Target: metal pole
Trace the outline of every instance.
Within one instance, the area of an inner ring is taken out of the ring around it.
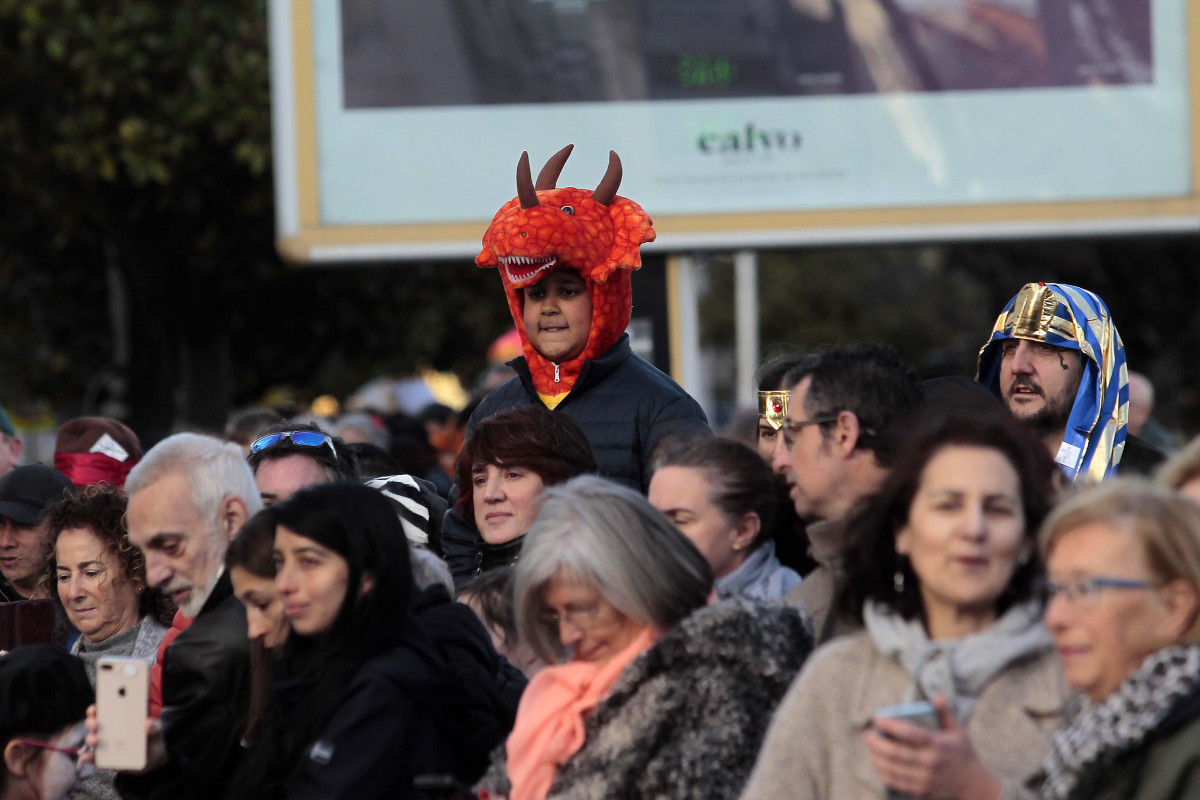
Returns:
[[[737,406],[754,408],[756,404],[754,377],[760,357],[759,344],[759,312],[757,282],[757,252],[750,250],[736,251],[734,260],[735,272],[735,311],[736,379],[735,399]]]

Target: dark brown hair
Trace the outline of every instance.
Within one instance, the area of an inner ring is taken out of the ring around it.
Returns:
[[[65,529],[87,529],[101,541],[105,551],[116,557],[116,572],[125,576],[139,594],[139,616],[152,616],[165,625],[170,625],[175,611],[173,604],[157,590],[148,587],[143,553],[129,541],[125,520],[127,498],[120,489],[104,483],[83,487],[78,494],[66,497],[48,507],[43,518],[48,530],[46,566],[41,579],[43,590],[61,606],[56,586],[57,561],[55,552],[57,539]]]
[[[465,442],[456,466],[456,473],[460,494],[457,508],[475,525],[474,514],[472,470],[478,466],[490,464],[525,468],[537,474],[546,486],[560,485],[574,476],[596,472],[596,462],[590,443],[580,427],[569,416],[537,406],[501,411],[476,424]]]
[[[906,619],[923,619],[924,611],[918,580],[908,560],[896,553],[896,533],[907,523],[911,506],[929,462],[946,447],[959,446],[986,448],[1001,453],[1018,474],[1025,528],[1023,537],[1030,546],[1030,558],[1015,569],[1007,590],[998,601],[998,614],[1011,605],[1034,597],[1042,566],[1036,555],[1036,534],[1054,502],[1057,468],[1043,445],[1014,420],[1004,417],[975,415],[931,420],[904,441],[890,474],[874,497],[870,498],[850,521],[844,563],[844,580],[838,592],[838,608],[847,620],[860,621],[865,603],[870,600],[887,606]],[[894,577],[898,570],[905,576],[903,591],[896,593]]]

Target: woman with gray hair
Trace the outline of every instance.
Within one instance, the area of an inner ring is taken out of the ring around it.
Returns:
[[[706,606],[713,584],[712,570],[698,549],[636,492],[594,476],[582,476],[546,491],[543,505],[527,537],[515,577],[516,617],[520,635],[549,666],[538,672],[523,695],[504,761],[496,762],[480,787],[519,800],[559,797],[736,798],[749,774],[772,712],[813,646],[807,621],[799,609],[737,600]]]

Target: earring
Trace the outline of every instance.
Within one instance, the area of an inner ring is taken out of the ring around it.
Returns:
[[[898,567],[894,573],[893,580],[894,591],[898,594],[902,594],[905,587],[905,577],[902,568]]]
[[[1025,566],[1030,562],[1031,558],[1030,552],[1026,551],[1021,554],[1018,558],[1018,564],[1021,566]]]
[[[740,542],[734,542],[732,545],[732,549],[735,551],[740,551],[744,547],[744,543]]]

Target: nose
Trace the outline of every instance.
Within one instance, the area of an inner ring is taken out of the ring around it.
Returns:
[[[1015,349],[1010,356],[1010,369],[1017,374],[1027,374],[1032,372],[1032,362],[1029,342],[1023,340],[1018,342]]]
[[[296,583],[293,571],[286,563],[277,566],[277,570],[275,578],[275,584],[277,589],[281,595],[288,596],[295,593],[296,589]]]
[[[166,585],[173,578],[173,573],[164,557],[144,551],[145,555],[147,583],[154,588],[160,588]]]
[[[67,597],[71,599],[76,599],[83,596],[81,576],[77,573],[71,575],[67,588]]]
[[[583,632],[572,622],[566,618],[560,618],[559,623],[559,638],[564,647],[571,648],[578,644],[583,639]]]
[[[977,503],[969,505],[963,510],[960,527],[961,534],[971,540],[982,540],[986,533],[986,512],[982,505]]]
[[[11,520],[4,518],[0,520],[0,549],[12,549],[16,547],[18,543],[15,533],[15,528]]]
[[[782,430],[780,432],[776,442],[771,465],[774,472],[780,475],[785,475],[791,466],[791,452],[784,441]]]
[[[483,499],[487,502],[500,502],[504,500],[506,496],[499,475],[489,475],[483,487]]]
[[[248,639],[253,640],[263,638],[267,630],[267,626],[259,613],[248,613],[247,617]]]
[[[1053,631],[1061,631],[1066,628],[1069,622],[1071,610],[1071,605],[1067,600],[1064,593],[1060,592],[1050,597],[1044,612],[1044,622],[1047,628]]]

